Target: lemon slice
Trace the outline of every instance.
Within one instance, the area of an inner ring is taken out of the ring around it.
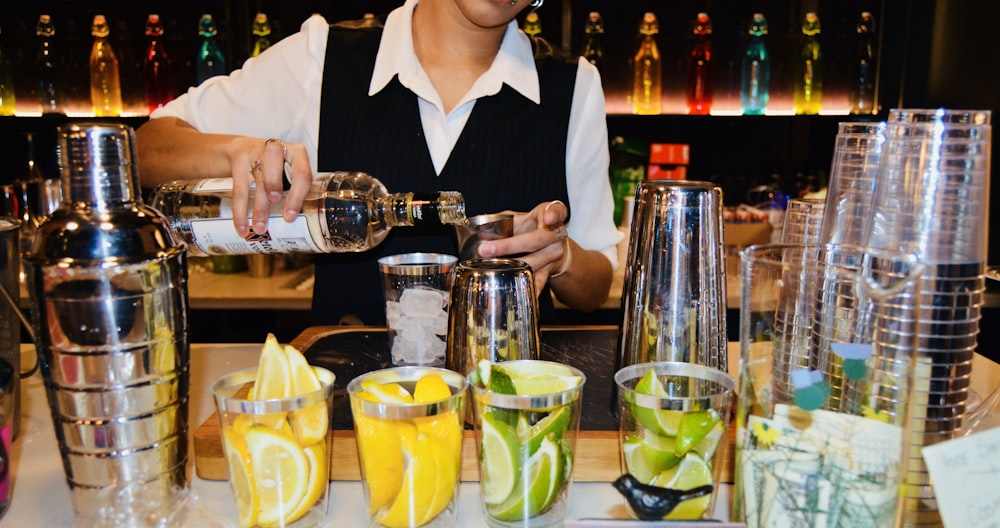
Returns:
[[[306,454],[293,437],[264,426],[253,426],[246,433],[247,450],[250,456],[251,468],[259,505],[258,524],[265,525],[284,523],[307,494],[308,489],[310,465]]]
[[[257,400],[284,398],[289,396],[292,383],[291,370],[287,356],[274,335],[269,333],[261,352],[256,379],[253,390],[253,398]]]
[[[225,427],[223,431],[223,445],[229,471],[230,481],[235,496],[239,524],[241,528],[248,528],[257,525],[259,505],[250,466],[250,460],[245,439],[230,427]]]
[[[375,397],[380,403],[391,403],[404,404],[413,403],[413,397],[407,390],[397,383],[392,382],[388,383],[380,383],[370,379],[362,382],[361,387],[367,392]]]
[[[414,403],[427,403],[445,400],[451,397],[452,393],[450,388],[441,376],[437,374],[428,374],[419,378],[414,388],[413,399]]]
[[[415,441],[415,450],[406,454],[408,462],[401,487],[390,507],[377,519],[379,523],[389,528],[401,528],[421,525],[428,516],[434,502],[438,487],[439,465],[436,454],[429,439],[423,435],[418,435]]]
[[[294,522],[303,516],[319,501],[326,490],[329,477],[329,460],[326,441],[307,447],[303,450],[309,463],[309,476],[306,494],[293,511],[287,517],[286,522]]]
[[[710,468],[703,458],[695,452],[689,452],[678,465],[662,472],[652,481],[652,485],[659,487],[681,490],[688,490],[705,485],[712,485],[714,482]],[[712,496],[710,494],[684,501],[677,505],[664,519],[673,520],[693,520],[702,518],[711,502]]]
[[[394,499],[402,484],[404,468],[404,461],[400,436],[392,421],[366,416],[355,407],[353,414],[356,439],[362,468],[368,492],[369,512],[373,513],[388,504]],[[375,399],[369,393],[358,393],[354,396],[365,395],[361,399]],[[351,404],[357,406],[356,402]]]
[[[521,463],[521,454],[519,442],[517,435],[513,428],[502,420],[493,415],[484,415],[481,424],[481,484],[483,500],[488,505],[498,504],[506,500],[511,494],[520,477]]]
[[[288,416],[288,421],[301,446],[309,446],[325,440],[329,429],[328,407],[325,402],[320,402],[308,407],[291,412]],[[287,346],[283,350],[287,357],[291,372],[291,396],[305,395],[319,390],[323,387],[316,374],[303,355],[295,347]]]

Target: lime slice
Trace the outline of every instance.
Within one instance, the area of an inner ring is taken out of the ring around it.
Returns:
[[[666,437],[657,435],[652,432],[647,430],[644,435],[641,447],[647,459],[654,468],[657,473],[669,468],[676,466],[682,459],[675,454],[675,445],[676,441],[674,437]]]
[[[637,422],[644,428],[651,431],[660,436],[676,436],[684,411],[654,409],[632,402],[633,414]],[[636,393],[660,397],[668,396],[657,376],[654,369],[649,369],[636,385],[634,389]]]
[[[550,437],[554,440],[562,439],[569,426],[572,415],[570,408],[567,406],[562,406],[557,408],[533,425],[523,431],[519,431],[519,438],[522,444],[526,445],[528,450],[529,455],[534,453],[538,448],[544,438]]]
[[[679,490],[689,490],[701,486],[714,484],[711,469],[701,456],[693,452],[687,454],[678,465],[662,472],[650,483],[655,486]],[[674,520],[687,520],[702,519],[711,501],[711,494],[681,502],[663,519]]]
[[[519,440],[513,428],[508,424],[492,415],[486,414],[482,418],[481,430],[482,440],[480,455],[482,459],[481,466],[481,483],[483,500],[488,505],[499,504],[508,498],[519,479],[521,467],[521,456]]]
[[[549,374],[534,374],[513,378],[515,390],[518,395],[544,395],[557,393],[572,389],[580,385],[582,381],[582,377],[578,376],[560,376]]]
[[[715,423],[721,421],[717,413],[713,410],[708,410],[688,412],[683,414],[677,432],[677,437],[675,453],[679,456],[683,456],[704,438],[712,428]]]
[[[565,365],[553,362],[543,361],[513,361],[502,363],[502,369],[510,375],[514,379],[531,375],[540,375],[544,374],[556,376],[573,376],[574,372],[571,368]]]
[[[544,438],[537,452],[527,460],[524,471],[507,499],[498,505],[486,505],[490,515],[500,521],[513,522],[536,516],[548,509],[561,490],[565,482],[565,460],[558,444],[549,438]]]
[[[510,376],[502,369],[495,364],[493,364],[489,370],[489,384],[484,386],[490,391],[501,394],[516,394],[515,386]]]
[[[634,476],[641,482],[648,485],[658,473],[648,459],[645,452],[642,448],[643,441],[641,437],[634,435],[630,435],[623,441],[622,448],[627,472]]]
[[[644,435],[629,435],[623,442],[622,447],[628,472],[647,485],[663,471],[677,465],[681,459],[674,454],[674,437],[661,437],[647,430]]]
[[[696,444],[691,449],[703,457],[707,462],[711,466],[714,455],[725,433],[725,429],[722,420],[717,420],[712,426],[711,430]]]

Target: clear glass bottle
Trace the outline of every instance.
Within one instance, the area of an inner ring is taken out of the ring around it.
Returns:
[[[801,115],[814,115],[820,112],[823,92],[822,73],[822,60],[821,47],[817,36],[821,33],[820,21],[815,13],[811,12],[805,14],[805,18],[802,28],[802,39],[795,70],[794,103],[795,113]]]
[[[297,219],[287,224],[282,217],[281,202],[272,202],[267,234],[252,233],[245,238],[238,235],[232,222],[232,180],[228,178],[168,182],[157,187],[151,204],[169,218],[172,227],[180,239],[187,243],[191,254],[195,256],[231,254],[280,253],[336,253],[365,251],[380,244],[393,227],[423,225],[455,225],[466,223],[464,198],[460,193],[451,191],[424,194],[410,193],[389,193],[383,184],[371,176],[360,172],[334,172],[316,176]]]
[[[878,67],[876,32],[875,22],[872,14],[866,11],[861,13],[857,26],[857,36],[851,81],[849,88],[850,113],[856,115],[869,115],[877,113],[876,102],[876,82]]]
[[[227,74],[226,62],[217,41],[217,29],[212,14],[203,14],[200,19],[199,28],[200,46],[195,66],[196,80],[199,84],[210,77]]]
[[[120,85],[118,60],[108,39],[110,30],[104,15],[97,14],[94,18],[91,32],[94,38],[89,63],[91,101],[95,116],[117,116],[121,114],[123,105]]]
[[[175,89],[173,84],[170,59],[162,40],[164,29],[158,14],[150,14],[147,19],[145,34],[147,38],[147,44],[143,62],[147,109],[151,112],[162,106],[174,98]]]
[[[769,99],[770,67],[771,60],[764,39],[768,32],[767,21],[762,13],[755,13],[748,29],[749,41],[742,59],[741,68],[741,86],[740,93],[742,110],[744,115],[764,115]]]
[[[657,16],[651,12],[646,12],[640,25],[639,33],[641,40],[638,50],[633,59],[633,69],[632,98],[633,110],[634,114],[651,115],[661,114],[662,74],[662,62],[655,36],[659,33]]]
[[[271,46],[270,36],[271,32],[271,28],[266,14],[262,12],[256,14],[252,27],[251,32],[254,38],[254,44],[251,52],[250,57],[256,57]]]
[[[14,79],[14,62],[0,39],[0,115],[11,116],[15,114],[16,107],[16,103]],[[2,37],[2,29],[0,29],[0,37]]]
[[[39,76],[39,100],[43,114],[65,114],[65,97],[62,91],[66,88],[62,85],[62,73],[60,69],[60,62],[54,48],[55,27],[50,16],[46,14],[41,14],[36,29],[36,33],[39,43],[36,59],[37,72]]]
[[[603,20],[599,12],[593,11],[589,13],[585,28],[586,40],[582,51],[581,56],[600,70],[604,59],[603,39],[604,31]]]
[[[688,69],[687,106],[690,114],[706,115],[710,113],[713,100],[713,88],[711,70],[711,62],[712,54],[711,45],[712,23],[707,13],[701,12],[697,16],[696,22],[693,29],[695,40],[690,53]]]

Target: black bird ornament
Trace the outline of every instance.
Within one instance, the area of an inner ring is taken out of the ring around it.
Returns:
[[[630,474],[626,473],[620,477],[612,484],[625,498],[640,520],[659,520],[670,513],[677,505],[684,501],[710,494],[713,490],[713,485],[705,485],[686,490],[680,490],[665,488],[644,484]]]

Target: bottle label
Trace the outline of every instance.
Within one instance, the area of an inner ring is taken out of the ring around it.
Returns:
[[[245,238],[239,236],[234,227],[231,218],[201,219],[191,221],[191,227],[194,244],[204,252],[210,255],[269,253],[318,253],[323,251],[310,236],[306,217],[300,214],[293,222],[287,223],[279,216],[270,216],[268,223],[268,232],[261,235],[252,232]]]
[[[411,198],[410,205],[408,213],[414,224],[418,224],[428,222],[440,222],[440,216],[438,204],[440,193],[412,193]]]

